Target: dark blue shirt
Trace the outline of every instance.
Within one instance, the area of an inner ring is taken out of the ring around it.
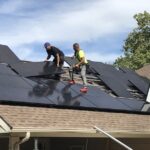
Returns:
[[[48,55],[47,58],[48,59],[50,59],[51,55],[55,58],[53,59],[57,59],[57,55],[58,53],[60,57],[64,57],[64,53],[59,49],[53,46],[52,45],[50,50],[46,49],[48,50],[46,50]]]

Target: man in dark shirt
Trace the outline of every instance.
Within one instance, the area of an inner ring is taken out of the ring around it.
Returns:
[[[54,60],[53,61],[57,67],[62,67],[64,63],[64,53],[59,49],[53,46],[51,46],[51,44],[47,42],[44,44],[44,46],[46,50],[48,55],[45,61],[48,61],[51,57],[52,55],[54,58]]]

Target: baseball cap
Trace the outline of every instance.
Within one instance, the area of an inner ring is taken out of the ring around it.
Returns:
[[[50,44],[49,41],[48,43],[47,41],[44,45],[45,49],[46,48],[51,45]]]

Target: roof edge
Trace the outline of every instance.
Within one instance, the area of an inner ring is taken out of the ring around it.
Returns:
[[[87,129],[85,128],[75,129],[71,128],[66,129],[58,128],[25,128],[16,128],[11,131],[12,136],[13,135],[18,136],[25,136],[23,135],[27,132],[30,132],[32,137],[81,137],[98,138],[102,138],[106,137],[105,135],[98,133],[95,129],[91,128]],[[115,131],[107,131],[107,132],[115,137],[120,138],[150,138],[150,131],[122,131],[117,130]]]
[[[10,133],[12,128],[1,116],[0,118],[0,134],[5,133]]]

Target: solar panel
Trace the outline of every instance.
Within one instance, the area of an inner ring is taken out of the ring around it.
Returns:
[[[106,64],[99,62],[89,61],[89,63],[90,67],[95,69],[100,75],[105,75],[109,73],[114,73],[112,74],[116,73],[119,73],[117,69],[113,66],[108,64]]]
[[[98,76],[114,93],[118,96],[120,97],[133,98],[133,95],[127,90],[128,88],[124,82],[118,79],[118,77],[113,76],[109,74],[110,75],[104,76],[105,75]]]
[[[20,63],[12,64],[11,67],[17,72],[19,72],[17,73],[25,77],[36,76],[50,75],[53,74],[59,74],[63,73],[62,69],[60,67],[56,67],[52,62],[18,62]]]
[[[45,97],[33,96],[32,92],[33,86],[33,85],[37,84],[35,82],[26,78],[21,77],[16,74],[11,68],[4,64],[0,64],[0,103],[16,103],[25,104],[23,103],[29,104],[33,104],[48,105],[53,103],[50,100]]]
[[[114,97],[103,91],[99,87],[89,86],[89,90],[87,94],[80,93],[81,84],[71,85],[64,81],[55,80],[51,79],[44,79],[45,75],[58,74],[63,73],[61,69],[53,65],[52,66],[52,62],[26,62],[20,61],[10,49],[6,46],[0,45],[0,57],[0,61],[9,64],[9,66],[0,63],[0,103],[18,104],[35,105],[50,107],[72,108],[94,110],[107,110],[120,111],[137,112],[141,112],[146,103],[147,102],[137,99],[133,98],[127,88],[131,85],[135,85],[138,89],[147,94],[147,85],[139,76],[132,72],[125,70],[118,70],[114,67],[112,65],[108,65],[101,63],[89,61],[93,73],[97,72],[97,77],[101,79],[118,97]],[[77,60],[66,57],[65,60],[70,65],[77,63]],[[25,78],[23,77],[31,77],[29,78]],[[125,98],[118,98],[123,97]]]
[[[4,75],[0,75],[0,84],[1,86],[6,88],[6,90],[8,86],[12,88],[29,88],[31,87],[27,84],[24,82],[26,81],[22,80],[24,79],[18,76],[12,76],[6,75],[8,76]]]
[[[4,45],[0,45],[0,61],[1,63],[5,63],[9,64],[16,63],[20,61],[18,57],[11,51],[9,47]]]
[[[123,98],[113,97],[109,95],[103,91],[102,92],[99,88],[90,86],[89,88],[89,92],[88,93],[83,95],[84,99],[85,98],[91,103],[96,106],[97,110],[98,108],[101,109],[118,110],[135,111],[141,111],[142,107],[143,106],[145,102],[144,101],[136,100],[138,99],[133,99]],[[79,92],[79,90],[81,87],[81,85],[73,85],[72,88],[73,89],[77,92]]]
[[[143,93],[144,93],[146,96],[148,91],[149,85],[144,82],[144,80],[139,79],[135,79],[133,76],[131,79],[131,75],[129,81],[135,86]]]
[[[149,86],[150,82],[146,81],[141,77],[138,75],[133,71],[129,69],[121,68],[122,71],[124,71],[126,76],[131,83],[135,86],[143,93],[144,93],[146,96],[149,88]]]
[[[0,92],[1,90],[0,97],[0,103],[13,104],[21,104],[32,105],[36,106],[34,105],[38,105],[42,106],[41,105],[49,106],[53,103],[51,102],[47,99],[43,97],[36,97],[31,95],[30,93],[30,89],[20,88],[7,88],[7,90],[0,86]]]
[[[73,66],[73,65],[78,63],[78,60],[74,58],[69,57],[65,57],[65,61],[71,66]]]
[[[53,103],[59,107],[59,106],[63,106],[65,107],[67,106],[80,108],[81,107],[88,108],[86,107],[91,108],[96,107],[93,105],[84,98],[80,92],[76,92],[71,89],[71,85],[65,84],[65,82],[53,80],[49,79],[50,80],[43,80],[45,79],[41,80],[41,83],[34,86],[34,91],[38,91],[39,85],[41,84],[40,88],[39,92],[40,90],[41,95],[45,96],[49,99],[51,99]],[[40,93],[38,93],[38,92],[34,92],[35,95]]]
[[[122,83],[127,86],[130,85],[130,84],[127,77],[125,75],[122,71],[118,69],[111,65],[106,64],[99,62],[97,62],[89,61],[90,67],[94,69],[98,74],[104,76],[108,76],[108,75],[114,78],[118,78],[116,79],[120,82],[124,82]]]
[[[142,109],[145,103],[146,102],[137,99],[133,99],[123,98],[115,98],[118,100],[123,104],[131,108],[131,110],[139,111],[139,113]]]
[[[9,76],[4,75],[0,75],[0,102],[3,103],[18,103],[25,104],[23,103],[32,104],[36,104],[47,105],[52,104],[52,102],[44,97],[33,96],[31,92],[33,88],[32,87],[31,85],[26,82],[23,78],[17,76],[13,76],[7,75]],[[29,80],[28,82],[30,82]]]
[[[90,67],[94,69],[99,75],[98,76],[107,86],[108,87],[118,96],[122,97],[133,98],[133,97],[128,90],[129,86],[128,88],[129,83],[127,78],[125,78],[124,73],[121,72],[114,67],[110,65],[104,64],[99,62],[95,62],[89,61]]]
[[[122,104],[118,101],[116,100],[112,97],[111,97],[107,94],[99,89],[95,87],[89,87],[89,91],[88,93],[83,95],[84,99],[85,98],[97,108],[102,109],[108,109],[113,110],[111,109],[120,110],[118,109],[123,110],[131,110],[130,108]],[[75,85],[72,87],[75,91],[76,89],[76,92],[79,92],[79,88],[80,90],[79,86]]]
[[[53,101],[56,105],[65,106],[75,107],[80,108],[80,107],[102,109],[112,109],[125,110],[129,110],[131,111],[132,109],[113,98],[109,96],[105,93],[99,90],[98,88],[90,87],[89,92],[88,94],[83,94],[79,92],[79,90],[81,87],[82,86],[77,84],[75,85],[71,85],[66,82],[60,82],[52,80],[44,80],[46,81],[42,81],[42,83],[47,85],[47,89],[46,87],[44,91],[44,89],[39,91],[43,91],[43,95],[46,96]]]
[[[82,85],[77,84],[72,86],[66,82],[62,81],[58,81],[50,79],[49,80],[45,79],[39,79],[41,80],[36,79],[36,82],[16,75],[0,75],[0,102],[3,103],[7,103],[11,104],[15,103],[33,105],[43,105],[47,106],[66,107],[75,108],[82,109],[80,108],[89,109],[100,109],[98,110],[104,109],[111,110],[132,111],[140,111],[142,107],[144,102],[139,101],[137,100],[121,99],[112,97],[106,93],[95,87],[89,87],[89,91],[87,94],[83,94],[79,92],[80,89]]]
[[[16,73],[9,67],[5,64],[0,64],[0,74],[3,75],[1,74],[6,75],[16,75]]]
[[[105,63],[90,61],[89,59],[90,70],[94,72],[92,73],[96,73],[100,75],[98,76],[105,84],[108,87],[118,96],[121,97],[133,98],[133,96],[129,91],[130,87],[132,87],[134,86],[140,91],[146,95],[148,90],[149,84],[149,82],[145,83],[147,82],[144,80],[138,75],[135,72],[128,69],[124,69],[115,68],[114,66],[107,64],[103,64]],[[70,57],[66,57],[66,60],[69,65],[72,65],[77,62],[76,61],[75,59],[71,59]]]

